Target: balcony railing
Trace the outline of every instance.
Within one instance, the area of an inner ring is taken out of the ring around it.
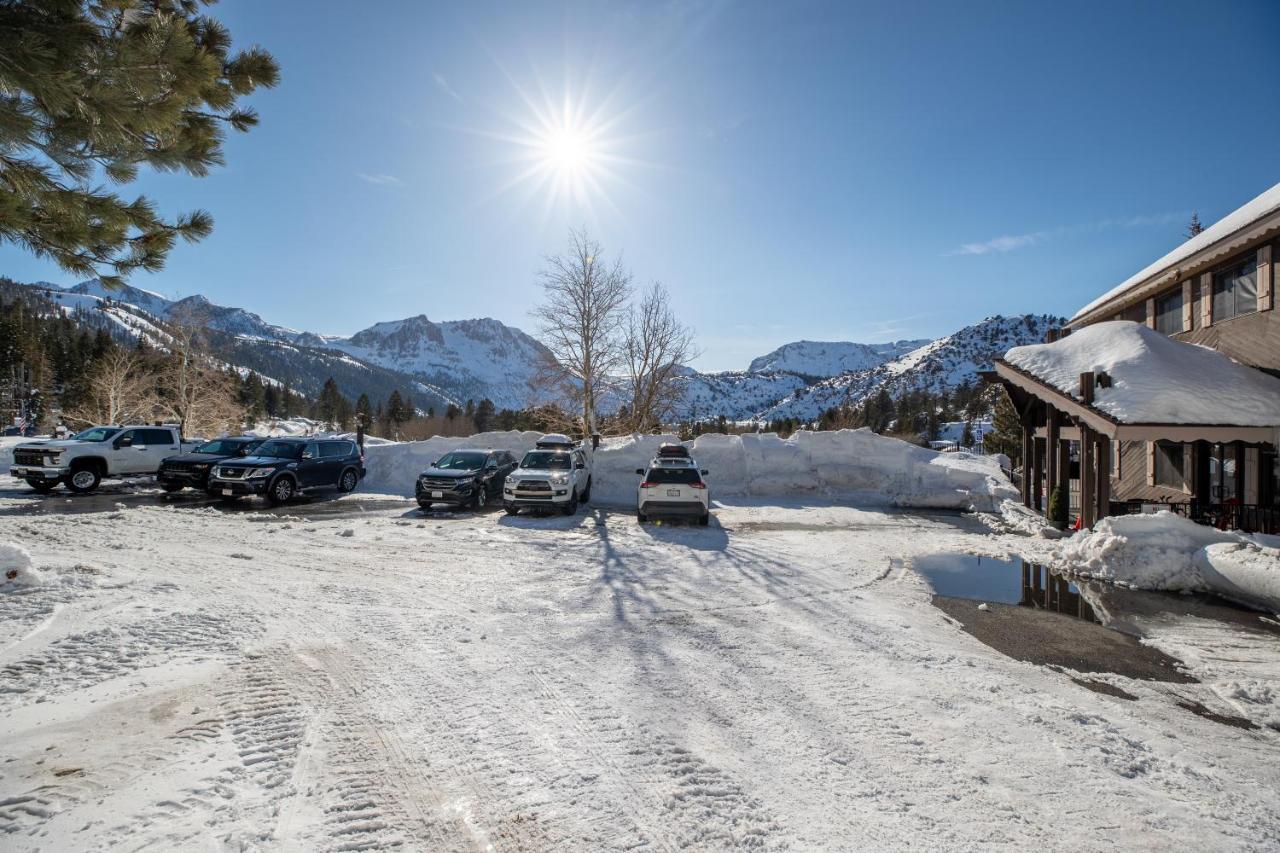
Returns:
[[[1280,506],[1238,503],[1231,500],[1215,503],[1188,502],[1167,503],[1137,500],[1124,501],[1111,501],[1110,515],[1126,515],[1168,510],[1198,523],[1224,530],[1240,530],[1252,533],[1277,534],[1280,530]]]

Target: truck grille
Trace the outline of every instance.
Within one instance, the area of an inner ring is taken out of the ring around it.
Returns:
[[[430,477],[422,477],[420,482],[424,488],[439,490],[453,490],[460,486],[462,481],[454,478]]]
[[[163,464],[162,469],[167,473],[179,473],[183,474],[190,473],[193,469],[193,464],[185,462],[170,462]]]
[[[15,449],[13,456],[13,462],[17,465],[43,465],[43,451],[37,450],[31,450]]]
[[[219,477],[223,479],[243,479],[245,469],[241,468],[219,468],[217,472]]]
[[[531,497],[535,498],[542,497],[550,497],[552,490],[550,483],[546,481],[521,481],[515,487],[515,493],[520,496]]]

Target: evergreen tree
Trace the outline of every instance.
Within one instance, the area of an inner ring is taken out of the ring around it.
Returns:
[[[196,241],[211,233],[212,218],[199,209],[168,222],[145,196],[128,201],[97,186],[103,179],[118,184],[135,180],[140,166],[201,176],[223,161],[224,127],[245,131],[257,123],[257,114],[236,101],[261,86],[274,86],[280,76],[274,58],[258,47],[232,55],[230,33],[216,20],[204,15],[197,0],[45,0],[41,2],[0,2],[0,150],[5,154],[0,175],[0,242],[12,242],[78,275],[99,277],[111,285],[135,269],[160,270],[177,238]]]
[[[1203,232],[1204,228],[1198,217],[1198,212],[1193,212],[1192,216],[1187,227],[1185,237],[1189,239]]]
[[[493,426],[495,414],[495,407],[493,402],[487,398],[483,398],[476,407],[474,414],[474,420],[477,432],[485,432],[490,430]]]
[[[1000,390],[994,409],[992,430],[984,437],[984,449],[986,453],[1002,453],[1009,457],[1014,468],[1018,467],[1021,461],[1022,443],[1022,425],[1017,412],[1007,394]]]
[[[334,427],[340,427],[340,417],[342,408],[343,398],[333,377],[329,377],[324,383],[316,405],[316,409],[319,419]]]

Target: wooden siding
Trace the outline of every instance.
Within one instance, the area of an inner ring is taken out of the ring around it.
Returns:
[[[1200,324],[1190,332],[1174,335],[1176,339],[1213,348],[1240,362],[1280,375],[1280,312],[1269,310],[1242,315],[1206,326]]]
[[[1148,442],[1122,441],[1120,445],[1119,460],[1119,476],[1113,476],[1111,483],[1111,498],[1118,501],[1141,500],[1186,502],[1188,493],[1181,488],[1151,485],[1148,481],[1149,469]],[[1184,476],[1189,476],[1189,469],[1184,469]],[[1191,455],[1188,447],[1187,458]]]

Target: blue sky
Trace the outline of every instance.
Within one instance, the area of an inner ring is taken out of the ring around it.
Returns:
[[[135,276],[131,282],[172,296],[196,293],[256,311],[272,322],[329,333],[350,333],[379,321],[424,313],[436,321],[488,315],[530,331],[542,255],[562,249],[570,227],[584,226],[612,253],[620,251],[640,282],[661,280],[698,336],[703,369],[741,369],[754,356],[795,339],[876,341],[940,335],[994,313],[1070,312],[1176,245],[1193,208],[1207,224],[1280,180],[1280,4],[1265,3],[894,3],[374,3],[225,0],[213,8],[240,44],[262,43],[282,64],[282,85],[253,97],[263,124],[227,144],[228,165],[206,179],[150,174],[135,184],[170,213],[203,206],[216,217],[211,238],[175,249],[163,273]],[[561,113],[566,97],[576,112],[564,164],[545,150],[538,116]],[[0,270],[17,279],[71,282],[62,272],[3,245]]]

